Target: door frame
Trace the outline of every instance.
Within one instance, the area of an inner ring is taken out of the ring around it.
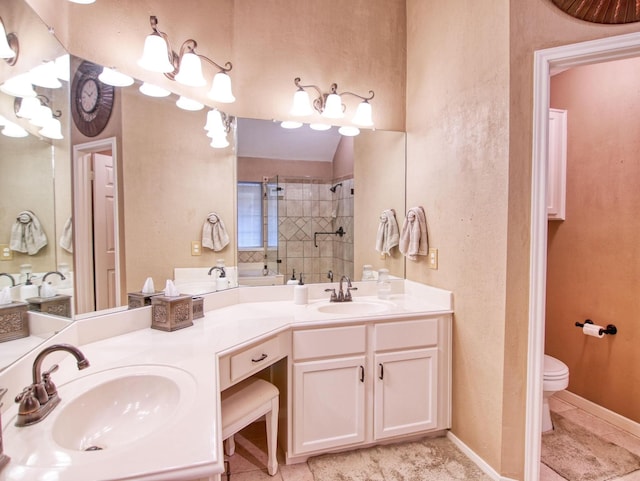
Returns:
[[[531,205],[529,308],[529,319],[527,373],[525,464],[525,481],[535,481],[539,480],[539,466],[541,447],[542,390],[544,348],[546,289],[547,245],[547,204],[546,200],[548,153],[548,133],[549,123],[548,116],[550,92],[550,74],[554,71],[585,65],[640,56],[640,32],[622,35],[534,51],[533,127]]]
[[[75,288],[76,304],[76,312],[83,314],[95,311],[94,278],[92,211],[92,188],[91,165],[85,161],[87,154],[95,153],[110,150],[113,158],[114,172],[118,172],[117,142],[115,137],[111,137],[84,143],[73,145],[73,208],[74,230],[74,282],[76,286],[82,285],[87,287],[82,289]],[[119,210],[118,199],[118,174],[113,176],[116,194],[114,200],[114,228],[116,256],[116,273],[115,277],[116,305],[121,306],[121,256]]]

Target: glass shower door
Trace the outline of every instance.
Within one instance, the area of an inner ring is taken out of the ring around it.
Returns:
[[[278,175],[267,179],[265,187],[265,213],[265,228],[266,232],[265,239],[265,263],[270,273],[279,273],[279,262],[278,241],[279,234],[278,201],[282,196],[282,188],[278,183]]]

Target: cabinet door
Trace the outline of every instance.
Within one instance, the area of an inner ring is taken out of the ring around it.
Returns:
[[[567,110],[550,109],[549,114],[549,130],[548,134],[549,140],[547,183],[547,208],[549,220],[564,220],[566,207],[566,179],[567,135]]]
[[[437,428],[437,348],[375,354],[375,375],[374,432],[375,440]]]
[[[293,450],[297,454],[363,442],[365,435],[365,381],[364,356],[299,363],[293,364]]]

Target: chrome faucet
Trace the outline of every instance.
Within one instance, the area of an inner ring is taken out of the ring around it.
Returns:
[[[351,290],[357,290],[357,287],[353,287],[351,281],[349,277],[344,274],[340,279],[339,286],[339,290],[337,294],[335,288],[325,289],[325,292],[332,292],[330,299],[330,302],[348,302],[352,301]],[[346,293],[343,289],[343,282],[346,280],[347,284]]]
[[[213,266],[208,272],[208,275],[212,275],[212,273],[214,270],[218,270],[220,272],[219,277],[220,278],[224,278],[226,277],[226,273],[224,267],[217,266]]]
[[[0,273],[0,276],[4,276],[9,278],[11,281],[11,287],[15,287],[15,278],[10,274],[6,273],[2,272],[4,273]]]
[[[51,374],[58,369],[58,364],[53,365],[50,369],[41,374],[42,364],[45,357],[54,352],[59,351],[66,351],[73,355],[76,359],[78,369],[81,370],[89,367],[89,362],[81,351],[77,348],[69,344],[56,344],[45,348],[36,356],[32,369],[33,381],[31,385],[27,387],[15,398],[15,402],[19,404],[17,419],[15,425],[21,427],[37,423],[46,417],[57,405],[60,401],[56,387],[51,378]]]
[[[66,279],[64,275],[61,272],[57,271],[52,271],[45,273],[42,279],[42,281],[43,285],[45,283],[48,276],[54,274],[55,274],[59,275],[61,280],[65,280]]]

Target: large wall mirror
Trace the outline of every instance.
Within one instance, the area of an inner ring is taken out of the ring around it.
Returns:
[[[283,283],[294,273],[304,273],[306,282],[329,282],[328,271],[359,280],[363,264],[389,268],[392,274],[404,278],[404,258],[398,253],[384,258],[374,249],[381,210],[395,209],[400,226],[405,212],[405,133],[363,130],[358,137],[342,137],[333,130],[323,137],[325,152],[320,156],[303,153],[310,134],[308,126],[287,132],[271,119],[238,119],[231,104],[227,112],[233,119],[229,147],[213,149],[204,130],[208,108],[191,112],[176,107],[177,95],[155,98],[140,94],[138,80],[130,87],[116,88],[113,112],[105,130],[91,139],[80,134],[70,117],[69,85],[78,66],[85,60],[71,56],[70,77],[62,90],[49,93],[62,113],[64,139],[52,141],[35,136],[22,144],[23,154],[14,153],[19,147],[4,147],[14,139],[0,139],[0,162],[12,189],[0,204],[0,244],[9,242],[9,231],[17,210],[41,208],[17,202],[28,194],[49,192],[46,204],[51,225],[46,257],[30,257],[34,272],[46,272],[69,266],[71,271],[81,267],[80,257],[94,240],[75,247],[73,255],[61,247],[59,240],[73,212],[71,194],[81,176],[77,170],[80,161],[95,154],[113,157],[114,206],[112,240],[117,249],[117,259],[106,279],[110,289],[105,301],[99,301],[92,284],[99,275],[94,264],[87,269],[94,279],[74,283],[76,302],[85,297],[90,288],[93,297],[75,309],[75,318],[98,315],[106,309],[127,309],[127,293],[140,291],[147,278],[152,277],[157,290],[163,289],[167,279],[174,279],[176,268],[209,269],[220,262],[246,270],[247,277],[263,277],[264,266]],[[257,183],[263,195],[274,196],[276,207],[264,205],[259,220],[266,227],[261,244],[238,246],[238,223],[239,193],[243,183]],[[43,33],[36,35],[30,27],[21,40],[25,49],[32,34],[36,45],[55,43],[36,55],[34,48],[29,55],[37,63],[65,53],[30,7],[20,0],[3,1],[0,13],[10,31],[20,31],[25,18],[37,23]],[[201,241],[203,227],[209,214],[216,213],[224,222],[231,242],[220,251],[203,248],[194,256],[193,242]],[[291,142],[286,153],[270,150],[264,136],[272,136],[272,144],[283,146],[282,135],[286,135],[301,150],[294,152]],[[30,263],[16,257],[12,264],[1,262],[0,271],[19,273],[21,264]],[[14,117],[13,98],[2,98],[2,112]],[[16,74],[16,67],[0,67],[0,81]],[[73,228],[77,236],[88,226],[75,222]],[[8,162],[23,157],[20,172]],[[49,178],[46,187],[32,188],[42,177]],[[47,165],[31,171],[34,162]],[[269,225],[272,229],[271,237],[278,241],[269,243]],[[0,277],[0,287],[10,280]],[[255,282],[242,280],[239,284],[250,285]],[[306,150],[317,152],[318,146]],[[334,234],[342,228],[343,235]]]

